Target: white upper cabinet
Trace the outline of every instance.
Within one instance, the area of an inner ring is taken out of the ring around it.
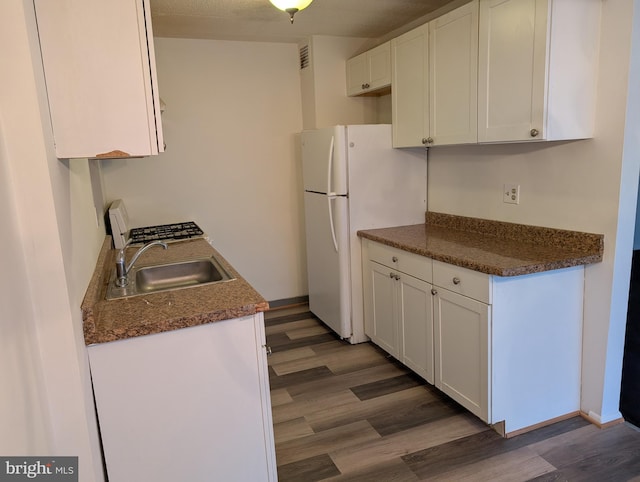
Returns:
[[[425,24],[391,40],[392,62],[392,117],[393,147],[413,147],[422,145],[424,139],[428,138],[429,128],[429,122],[428,103],[429,99],[428,82],[428,24]]]
[[[35,8],[57,158],[106,158],[156,155],[164,150],[149,0],[34,0]]]
[[[430,132],[428,145],[477,143],[477,76],[478,54],[478,1],[476,0],[434,20],[429,23],[429,94]]]
[[[368,93],[372,93],[383,88],[388,87],[391,83],[391,77],[390,70],[391,66],[390,53],[390,42],[386,42],[347,61],[346,65],[347,73],[347,96],[355,96]]]
[[[592,137],[595,111],[599,32],[601,2],[578,0],[481,0],[479,27],[478,142],[495,142],[576,139]]]
[[[392,40],[392,114],[394,147],[408,147],[472,143],[477,142],[477,69],[478,37],[478,0],[474,1]]]

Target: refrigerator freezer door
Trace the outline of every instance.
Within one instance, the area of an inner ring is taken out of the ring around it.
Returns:
[[[343,338],[349,338],[351,333],[349,256],[348,225],[348,200],[344,197],[331,197],[316,193],[304,192],[306,227],[306,236],[309,302],[310,310],[327,325]],[[335,233],[335,244],[331,233]]]
[[[302,152],[303,168],[304,190],[313,192],[343,195],[347,194],[347,169],[345,145],[345,126],[336,126],[329,128],[302,132]]]

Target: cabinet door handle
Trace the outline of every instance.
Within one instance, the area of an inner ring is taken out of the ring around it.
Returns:
[[[398,262],[398,258],[395,256],[392,257],[392,262],[394,263]]]
[[[393,272],[390,272],[389,277],[393,279],[395,275]]]
[[[456,277],[455,276],[452,280],[454,285],[456,285],[460,284],[461,281],[460,278]]]
[[[395,275],[395,280],[397,280],[397,281],[401,279],[400,275],[395,274],[397,275]]]
[[[437,290],[432,288],[431,290],[431,294],[435,296],[436,295],[438,294]]]
[[[530,132],[531,137],[537,137],[539,135],[539,131],[538,130],[534,128],[535,129],[531,129]]]

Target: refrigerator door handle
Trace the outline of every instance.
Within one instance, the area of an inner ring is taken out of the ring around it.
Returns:
[[[327,189],[326,191],[328,196],[332,196],[336,194],[332,190],[333,165],[334,151],[334,136],[332,136],[329,147],[327,167],[328,171],[327,176]],[[332,228],[333,230],[333,225]]]
[[[328,206],[329,220],[333,243],[335,252],[338,253],[339,251],[336,236],[334,225],[333,216],[333,212],[332,199],[336,199],[337,195],[327,195]]]

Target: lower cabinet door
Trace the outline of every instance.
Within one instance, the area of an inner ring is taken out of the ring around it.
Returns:
[[[435,287],[434,306],[435,341],[435,386],[487,423],[491,423],[490,357],[491,326],[490,305],[485,304],[439,287]]]
[[[399,308],[400,324],[402,331],[402,362],[430,383],[434,383],[433,327],[433,297],[431,293],[432,285],[424,281],[405,274],[399,274]]]
[[[367,272],[368,280],[364,283],[370,285],[365,288],[365,313],[366,323],[365,330],[367,335],[380,347],[396,358],[400,357],[399,347],[400,347],[399,339],[398,320],[396,312],[397,299],[395,278],[391,269],[375,262],[369,261]]]

